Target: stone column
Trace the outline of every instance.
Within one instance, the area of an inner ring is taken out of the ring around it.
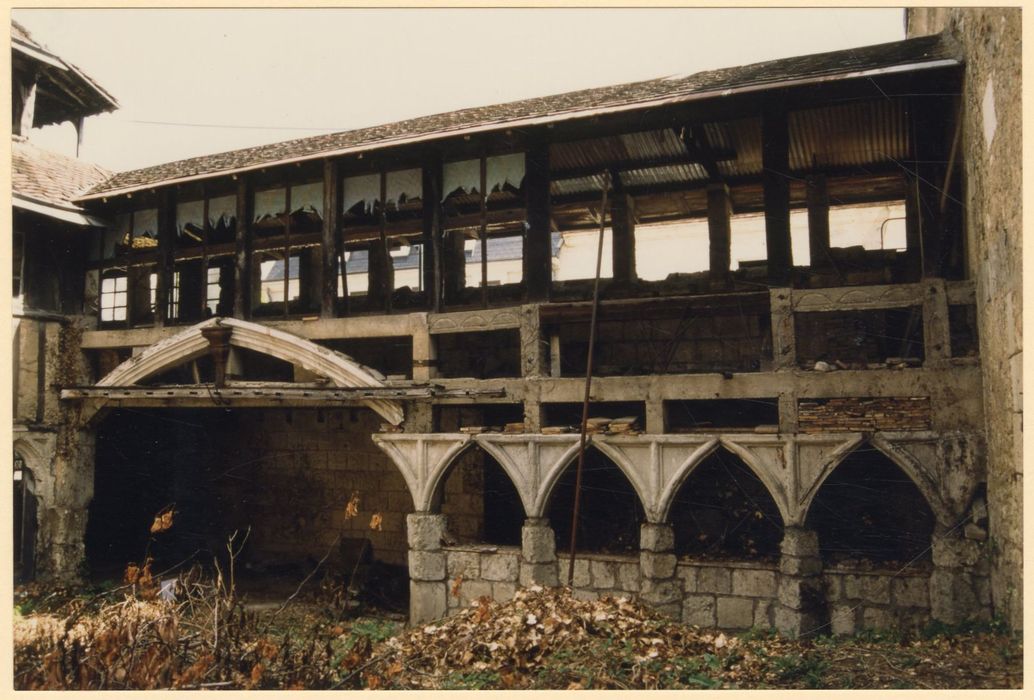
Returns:
[[[88,515],[88,507],[93,495],[94,479],[95,444],[93,433],[71,425],[59,427],[53,460],[51,466],[54,481],[52,492],[41,491],[38,518],[36,575],[39,580],[66,583],[80,582],[86,564],[84,540]]]
[[[424,512],[407,514],[407,535],[409,548],[408,559],[410,579],[410,623],[415,624],[437,619],[445,615],[448,589],[447,582],[446,558],[442,548],[442,539],[447,521],[444,515]]]
[[[780,572],[778,584],[778,599],[775,615],[775,626],[780,632],[796,637],[823,631],[827,616],[817,532],[797,526],[787,526],[781,546]]]
[[[536,584],[544,586],[557,586],[559,583],[554,531],[546,518],[527,518],[522,529],[522,553],[519,578],[521,586]]]
[[[659,611],[676,619],[681,619],[681,583],[676,577],[676,557],[674,553],[674,534],[672,526],[666,523],[645,523],[641,525],[640,544],[641,599]]]
[[[982,543],[949,535],[935,535],[932,539],[932,555],[934,567],[930,580],[931,618],[947,624],[956,624],[970,620],[985,620],[990,618],[990,596],[988,582],[989,567],[987,558],[982,551]]]

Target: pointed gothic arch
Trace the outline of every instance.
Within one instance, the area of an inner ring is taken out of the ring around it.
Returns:
[[[924,487],[925,478],[916,479],[916,470],[872,439],[859,441],[855,447],[831,462],[821,475],[803,504],[802,519],[806,527],[818,533],[821,553],[824,559],[864,559],[876,561],[911,561],[929,555],[932,535],[944,513],[943,504]]]

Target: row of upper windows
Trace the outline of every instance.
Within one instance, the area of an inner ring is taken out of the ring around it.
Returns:
[[[418,218],[422,210],[423,192],[422,169],[412,168],[343,178],[341,212],[345,224],[370,221],[383,214],[390,220]],[[321,180],[254,189],[251,199],[251,227],[257,237],[280,235],[289,228],[290,234],[318,233],[322,227],[324,208],[324,186]],[[443,202],[459,206],[476,205],[479,201],[504,199],[517,193],[524,180],[524,154],[520,153],[447,163],[443,166]],[[231,193],[180,201],[175,206],[176,249],[227,244],[234,240],[237,226],[237,196]],[[112,225],[102,234],[100,244],[91,250],[91,260],[108,260],[127,253],[147,251],[158,246],[159,215],[157,207],[149,207],[119,214]]]

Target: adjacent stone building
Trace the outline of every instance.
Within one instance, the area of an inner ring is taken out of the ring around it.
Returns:
[[[908,35],[943,34],[958,44],[967,66],[960,104],[962,118],[958,155],[965,174],[964,198],[968,239],[968,274],[975,280],[987,442],[987,487],[992,550],[992,588],[995,611],[1014,628],[1022,628],[1022,533],[1023,527],[1022,378],[1022,180],[1020,154],[1022,150],[1021,8],[921,8],[907,11]]]
[[[772,626],[794,634],[955,623],[1001,613],[1018,622],[1019,528],[1018,437],[990,417],[1020,407],[989,395],[989,384],[1019,391],[1019,255],[1000,256],[1007,239],[1019,250],[1019,197],[979,218],[969,202],[986,187],[994,200],[1007,180],[980,164],[986,151],[1018,172],[1018,117],[998,101],[994,149],[973,145],[988,131],[971,114],[973,47],[948,34],[534,99],[185,160],[113,175],[72,198],[76,207],[107,225],[81,235],[80,293],[64,311],[63,362],[43,385],[52,400],[54,440],[33,455],[54,486],[39,493],[38,572],[57,579],[117,570],[146,551],[166,563],[220,555],[231,532],[249,532],[241,570],[267,572],[327,555],[333,567],[373,558],[407,577],[411,621],[433,619],[483,596],[506,599],[518,585],[567,583],[572,528],[578,537],[572,584],[576,595],[630,594],[692,624],[734,629]],[[597,317],[580,518],[571,522],[590,327]],[[592,312],[592,266],[557,269],[558,249],[594,248],[599,235],[605,260],[598,315]],[[666,240],[666,276],[645,260],[648,240]],[[155,514],[172,508],[175,527],[153,539],[147,529]]]

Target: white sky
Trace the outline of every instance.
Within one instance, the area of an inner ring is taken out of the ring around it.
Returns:
[[[315,9],[102,10],[16,9],[11,13],[38,41],[81,68],[118,99],[121,110],[88,120],[80,157],[116,171],[219,151],[384,123],[422,115],[600,86],[902,39],[904,35],[903,9],[739,9],[433,9],[429,10]],[[33,133],[33,140],[48,148],[74,154],[74,132],[69,124]]]

